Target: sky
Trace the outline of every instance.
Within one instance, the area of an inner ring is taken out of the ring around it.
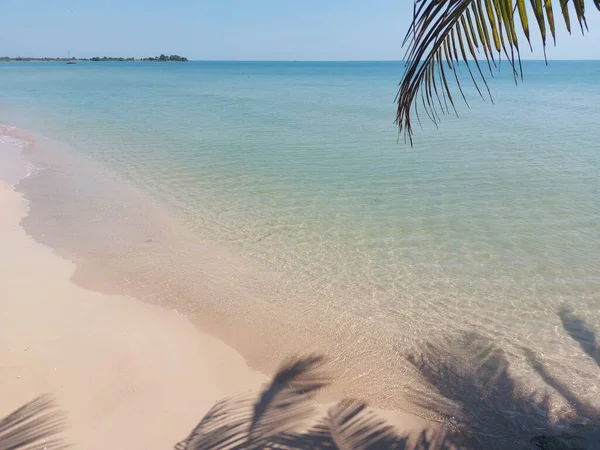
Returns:
[[[0,56],[66,57],[69,50],[74,57],[108,56],[145,57],[160,54],[177,54],[196,60],[400,60],[404,54],[401,45],[412,15],[412,0],[303,0],[295,2],[287,0],[20,0],[0,0]],[[549,59],[600,59],[600,14],[589,0],[588,13],[589,34],[583,39],[578,28],[570,37],[561,21],[558,25],[558,47],[548,47]],[[535,42],[535,52],[523,57],[535,59],[542,59],[541,42]]]

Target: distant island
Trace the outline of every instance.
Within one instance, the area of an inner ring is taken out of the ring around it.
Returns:
[[[46,57],[42,58],[28,57],[0,57],[0,62],[27,62],[31,61],[38,62],[49,62],[88,61],[105,61],[103,62],[112,61],[120,62],[143,61],[174,62],[188,62],[188,58],[177,55],[168,55],[162,54],[158,56],[146,58],[135,58],[131,57],[127,58],[119,57],[109,57],[105,56],[103,57],[81,58],[50,58]]]
[[[146,58],[141,59],[144,61],[171,61],[182,62],[186,62],[189,60],[185,57],[184,57],[177,55],[172,55],[168,56],[163,54],[159,55],[161,56]]]

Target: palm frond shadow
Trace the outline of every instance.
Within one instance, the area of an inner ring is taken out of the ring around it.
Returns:
[[[249,448],[265,448],[266,443],[275,435],[289,431],[309,418],[312,412],[311,400],[316,392],[327,383],[327,378],[322,371],[324,357],[314,355],[289,361],[280,368],[272,381],[255,402],[252,397],[246,396],[221,401],[214,406],[185,440],[177,444],[176,450],[224,449]]]
[[[460,439],[450,433],[428,430],[417,436],[399,436],[395,429],[380,418],[362,402],[355,400],[345,400],[330,408],[326,416],[321,418],[315,417],[315,407],[314,396],[318,390],[326,386],[330,380],[321,370],[325,359],[321,356],[311,356],[292,360],[282,366],[257,400],[247,396],[220,401],[209,411],[187,438],[176,445],[175,450],[273,449],[340,449],[373,450],[377,449],[420,450],[460,448],[456,443]]]
[[[64,424],[63,416],[56,411],[54,401],[48,396],[40,396],[0,420],[0,449],[5,450],[19,449],[26,450],[58,450],[67,447],[57,435],[63,430]]]
[[[476,334],[466,334],[452,341],[453,347],[449,350],[428,346],[418,356],[410,355],[409,360],[427,382],[429,389],[415,391],[411,399],[421,407],[437,413],[450,426],[471,434],[477,448],[494,449],[519,448],[538,448],[550,450],[585,449],[600,449],[600,436],[595,424],[600,424],[600,411],[576,396],[568,387],[552,376],[531,350],[523,349],[526,359],[531,367],[547,385],[548,389],[542,392],[531,392],[518,383],[509,373],[509,364],[504,353],[486,339]],[[563,414],[557,417],[552,408],[550,392],[560,394],[572,407],[574,412]]]
[[[595,332],[587,326],[584,320],[574,314],[571,309],[564,307],[559,311],[559,316],[562,322],[563,327],[567,332],[571,338],[578,342],[581,349],[600,366],[600,345],[597,340]]]
[[[415,389],[411,396],[414,403],[424,409],[436,413],[445,427],[426,430],[417,435],[403,436],[359,400],[344,400],[330,408],[325,417],[314,417],[314,395],[331,380],[321,372],[324,359],[319,356],[295,359],[281,367],[270,384],[256,401],[250,396],[224,400],[216,404],[187,438],[176,446],[176,450],[264,449],[346,449],[350,450],[391,449],[405,450],[462,449],[502,449],[587,450],[600,449],[600,410],[575,394],[544,365],[534,352],[526,348],[522,349],[525,360],[532,370],[545,383],[546,389],[534,391],[525,387],[511,375],[509,362],[504,352],[487,339],[475,333],[466,333],[451,341],[451,347],[426,346],[417,354],[409,355],[408,360],[417,370],[427,385],[427,389]],[[568,310],[561,310],[559,315],[568,334],[576,340],[589,356],[596,355],[595,333]],[[561,395],[572,410],[556,414],[550,394]]]
[[[455,450],[471,448],[468,444],[469,440],[461,433],[437,428],[424,430],[414,435],[402,435],[391,425],[381,418],[363,402],[352,399],[346,399],[333,406],[325,417],[305,433],[282,435],[273,440],[269,448],[278,449],[293,449],[312,450],[323,449],[356,450],[376,450],[380,449],[403,450]]]

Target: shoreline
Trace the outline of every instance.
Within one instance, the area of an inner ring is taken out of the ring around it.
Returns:
[[[22,229],[36,241],[50,248],[60,257],[72,262],[75,269],[70,280],[79,287],[101,293],[123,295],[182,314],[200,331],[215,337],[241,354],[252,369],[264,374],[273,373],[282,361],[292,355],[313,353],[329,355],[327,370],[340,377],[319,396],[325,403],[348,396],[369,400],[374,407],[389,411],[399,411],[432,420],[438,420],[438,416],[417,406],[406,398],[406,388],[418,382],[416,370],[407,362],[406,355],[418,348],[397,340],[391,349],[373,329],[382,331],[380,317],[370,314],[370,304],[363,304],[363,315],[357,318],[351,311],[323,315],[323,307],[331,302],[331,293],[305,279],[289,280],[286,275],[221,245],[208,242],[189,229],[178,213],[102,164],[78,153],[70,147],[27,129],[9,127],[5,131],[24,145],[23,158],[35,168],[34,176],[23,179],[15,189],[29,201],[31,211],[21,222]],[[383,361],[381,355],[391,350],[394,356]]]
[[[3,344],[3,372],[0,393],[4,400],[0,417],[39,395],[49,393],[55,396],[60,409],[67,413],[66,441],[76,448],[169,448],[186,436],[216,401],[246,392],[258,392],[269,378],[250,368],[242,355],[225,343],[198,329],[184,316],[174,310],[146,303],[129,296],[96,292],[77,285],[71,280],[77,265],[61,257],[51,248],[28,235],[21,224],[29,209],[29,201],[13,187],[25,167],[13,165],[0,173],[0,247],[4,249],[0,258],[0,269],[5,281],[0,284],[0,298],[3,314],[0,318],[0,340]],[[397,411],[381,411],[382,415],[404,431],[420,431],[431,424],[420,418]],[[12,172],[9,183],[3,180]],[[6,145],[0,145],[0,152],[6,150]]]
[[[27,201],[3,181],[0,181],[0,247],[4,250],[0,259],[0,270],[3,275],[0,291],[3,313],[0,319],[0,339],[3,356],[0,390],[3,400],[1,417],[39,395],[49,393],[55,397],[60,409],[67,414],[67,441],[77,448],[171,448],[179,439],[183,439],[215,402],[224,398],[259,389],[268,377],[251,370],[235,350],[207,334],[200,333],[184,316],[125,296],[100,294],[76,286],[69,280],[75,265],[54,254],[52,250],[36,242],[18,225],[27,210]]]
[[[196,329],[216,338],[241,354],[250,368],[264,374],[273,373],[282,361],[292,355],[314,353],[329,355],[327,370],[337,375],[336,382],[320,395],[320,401],[326,402],[349,396],[367,400],[375,407],[390,411],[402,411],[437,422],[441,415],[434,409],[423,408],[409,397],[416,391],[434,391],[411,360],[431,346],[450,351],[464,336],[449,329],[427,328],[426,323],[441,317],[460,323],[480,311],[450,295],[453,302],[444,309],[434,303],[422,304],[416,319],[402,309],[403,301],[413,306],[415,297],[403,297],[385,309],[376,308],[371,302],[350,302],[351,308],[339,308],[346,296],[334,298],[328,284],[319,285],[306,278],[286,279],[285,274],[269,268],[195,232],[169,203],[108,166],[77,151],[66,142],[53,140],[25,126],[3,130],[23,145],[22,158],[31,164],[32,176],[22,180],[15,189],[29,201],[29,213],[20,223],[26,234],[53,251],[59,257],[73,263],[72,283],[85,289],[106,294],[126,295],[144,303],[176,311],[185,316]],[[544,381],[531,372],[528,361],[514,343],[491,333],[493,327],[478,329],[478,334],[509,353],[513,373],[534,389],[544,389]],[[551,364],[557,375],[569,368],[559,359]],[[486,318],[487,323],[501,324],[495,314]],[[565,351],[575,350],[574,342],[563,342]],[[397,321],[384,320],[386,312]],[[584,359],[577,371],[583,370]]]
[[[590,94],[600,87],[591,76],[598,67],[579,64],[558,65],[547,74],[531,64],[532,90],[515,100],[509,76],[500,77],[502,108],[487,105],[464,116],[474,133],[451,123],[441,132],[425,132],[420,151],[401,151],[385,105],[396,70],[383,64],[201,64],[180,69],[88,67],[83,78],[66,67],[6,67],[0,106],[0,123],[15,125],[7,132],[26,141],[22,154],[33,174],[14,188],[29,201],[29,214],[19,222],[26,234],[64,260],[72,262],[71,284],[101,294],[124,295],[183,315],[196,328],[236,350],[252,370],[271,374],[286,356],[316,352],[331,356],[327,368],[340,377],[318,400],[349,396],[369,400],[374,407],[405,411],[440,422],[443,417],[494,430],[479,419],[521,410],[524,423],[532,416],[554,422],[577,412],[582,418],[599,417],[600,393],[593,382],[598,376],[600,221],[596,117]],[[481,364],[507,367],[499,386],[481,376]],[[492,383],[495,403],[482,406],[478,387]],[[504,386],[516,386],[518,403],[507,406]],[[545,397],[539,413],[524,407],[532,396]],[[11,164],[0,163],[0,170],[24,170],[15,159]],[[437,377],[448,367],[464,378]],[[552,119],[561,138],[544,132]],[[423,405],[424,397],[441,394],[442,400]],[[500,128],[525,111],[525,120]],[[558,93],[550,100],[543,93],[550,87]],[[563,122],[558,111],[567,111],[572,120]],[[547,111],[543,120],[534,112]]]

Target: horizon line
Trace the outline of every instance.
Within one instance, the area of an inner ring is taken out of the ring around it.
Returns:
[[[278,62],[283,63],[326,63],[375,62],[401,63],[405,60],[389,59],[198,59],[188,58],[188,62],[257,62],[274,63]],[[600,61],[600,58],[567,59],[561,58],[549,58],[546,60],[542,58],[522,58],[521,61],[542,62],[550,61],[563,62],[588,62]],[[68,57],[56,56],[0,56],[0,59],[4,58],[13,59],[21,58],[22,59],[63,59],[67,61]],[[115,58],[133,58],[137,61],[148,57],[118,56],[111,56],[105,55],[100,57]],[[71,56],[71,59],[79,60],[92,58],[97,56],[85,56],[79,57]],[[469,62],[474,61],[473,59],[468,59]]]

